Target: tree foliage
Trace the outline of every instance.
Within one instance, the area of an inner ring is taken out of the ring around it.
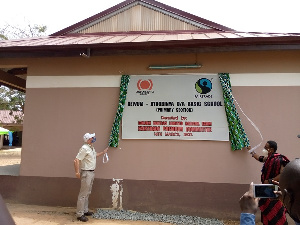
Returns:
[[[34,25],[29,24],[24,27],[20,27],[12,25],[7,24],[2,28],[0,28],[0,40],[4,40],[15,39],[35,37],[46,35],[47,26],[42,25],[38,25],[34,24]],[[25,93],[2,85],[0,88],[0,110],[10,110],[10,114],[13,115],[13,112],[16,111],[22,112],[22,115],[24,115],[25,97]],[[14,115],[16,123],[23,123],[23,116]]]
[[[0,39],[4,40],[15,39],[26,38],[44,36],[42,35],[46,35],[47,26],[43,25],[39,25],[35,24],[34,25],[28,24],[26,26],[22,27],[20,27],[13,25],[6,24],[3,28],[0,28]]]
[[[25,93],[3,86],[1,86],[0,89],[0,110],[10,110],[10,115],[14,115],[15,123],[22,123],[23,121],[24,110],[25,102]],[[14,111],[21,112],[21,114],[19,114],[15,115],[13,113]]]
[[[24,112],[25,98],[25,93],[24,93],[20,91],[16,90],[3,86],[1,86],[0,89],[0,109],[2,110],[6,110],[19,111]]]

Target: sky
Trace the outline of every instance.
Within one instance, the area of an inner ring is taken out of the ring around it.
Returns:
[[[300,33],[300,14],[299,12],[300,0],[206,0],[158,0],[160,2],[222,25],[239,31],[252,32],[287,33]],[[34,24],[47,26],[47,35],[54,33],[94,15],[117,4],[122,2],[122,0],[86,0],[84,1],[72,0],[7,0],[1,2],[0,24],[0,28],[8,24],[20,27],[24,27],[29,24],[34,26]]]

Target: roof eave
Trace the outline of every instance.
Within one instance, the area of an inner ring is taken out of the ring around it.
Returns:
[[[141,42],[115,43],[85,44],[54,45],[28,46],[16,46],[0,48],[0,58],[33,57],[78,57],[80,53],[85,52],[88,48],[91,49],[91,56],[122,54],[145,54],[168,53],[204,52],[229,51],[265,50],[300,50],[300,37],[294,37],[288,36],[290,37],[254,38],[232,38],[234,39],[227,38],[199,40],[182,40]]]

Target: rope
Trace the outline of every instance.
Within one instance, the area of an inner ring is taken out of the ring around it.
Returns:
[[[105,153],[103,156],[103,163],[107,163],[109,160],[108,153]]]
[[[261,142],[257,145],[249,150],[248,152],[251,153],[261,145],[263,141],[263,137],[259,129],[255,124],[244,112],[237,101],[233,95],[231,95],[231,96],[233,100],[237,105],[240,110],[247,119],[259,134],[261,139]],[[226,85],[227,89],[230,89],[230,86],[224,81],[223,77],[219,76],[223,81],[224,85]]]
[[[240,110],[247,119],[259,134],[261,139],[261,142],[257,145],[249,150],[248,152],[251,153],[261,145],[263,141],[263,137],[259,129],[255,124],[244,112],[235,98],[232,95],[233,99],[237,105]]]

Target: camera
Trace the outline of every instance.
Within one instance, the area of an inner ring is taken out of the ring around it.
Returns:
[[[253,196],[256,198],[276,198],[279,196],[275,194],[275,193],[273,192],[278,190],[278,186],[273,184],[253,184]]]

